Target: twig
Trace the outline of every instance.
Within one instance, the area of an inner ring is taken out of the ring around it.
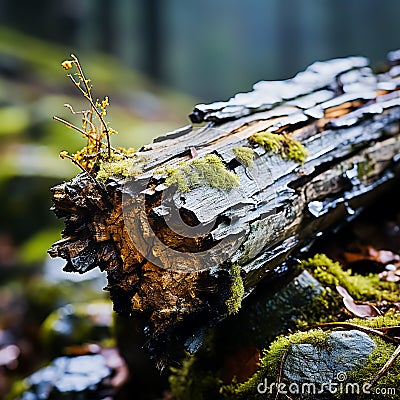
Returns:
[[[88,174],[88,171],[77,161],[71,156],[67,154],[61,154],[60,152],[60,157],[62,158],[66,158],[70,160],[76,165],[84,172],[87,174]],[[89,176],[91,176],[90,173]]]
[[[307,330],[317,328],[334,328],[336,327],[345,329],[347,328],[351,328],[362,331],[362,332],[369,333],[377,335],[390,342],[396,344],[400,344],[400,340],[396,338],[392,337],[391,337],[380,331],[373,328],[366,327],[351,323],[341,322],[330,322],[332,323],[328,323],[318,324],[307,328]]]
[[[277,379],[277,383],[276,388],[277,386],[277,392],[275,398],[275,400],[277,400],[279,396],[279,388],[283,372],[283,365],[289,350],[287,349],[286,349],[283,355],[281,360],[280,365],[279,373]]]
[[[53,119],[60,122],[69,127],[73,129],[74,129],[79,132],[85,136],[89,138],[90,137],[89,133],[79,128],[67,121],[63,119],[56,116],[53,116]]]
[[[108,153],[108,157],[111,158],[111,148],[109,131],[107,125],[107,124],[104,120],[102,115],[97,108],[95,104],[91,95],[91,90],[87,82],[87,80],[81,67],[79,61],[75,55],[71,53],[71,57],[72,57],[80,75],[81,75],[86,91],[80,87],[80,85],[75,80],[71,74],[68,75],[75,85],[83,94],[87,98],[96,114],[97,114],[100,120],[107,139]]]
[[[101,188],[101,190],[104,190],[104,185],[100,182],[95,179],[82,165],[71,156],[67,154],[63,154],[62,156],[60,155],[61,158],[66,158],[70,160],[76,165],[93,181],[97,187]]]
[[[385,364],[373,379],[370,384],[371,387],[391,368],[393,364],[399,356],[400,354],[400,345],[399,345],[394,352],[387,362]]]

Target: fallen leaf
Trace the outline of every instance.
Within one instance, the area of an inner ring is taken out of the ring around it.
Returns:
[[[7,345],[0,348],[0,366],[5,366],[9,368],[10,369],[15,369],[18,365],[18,356],[19,358],[21,352],[19,348],[15,345],[13,344],[9,344],[11,345]]]
[[[400,326],[388,326],[390,327],[374,328],[381,331],[382,332],[383,332],[389,336],[392,337],[400,338]]]
[[[347,262],[351,263],[359,261],[368,260],[375,261],[385,265],[392,262],[400,261],[400,257],[399,255],[388,250],[378,250],[371,246],[359,246],[359,252],[344,252],[343,255]]]
[[[391,282],[400,282],[400,276],[393,271],[384,271],[378,274],[381,280]]]
[[[114,371],[114,374],[110,382],[113,387],[118,388],[124,385],[127,381],[129,377],[129,371],[126,362],[120,354],[118,348],[105,348],[101,350],[101,354],[105,357],[107,367],[108,367]]]
[[[372,317],[380,315],[379,310],[373,305],[368,303],[356,304],[351,296],[346,289],[341,286],[336,286],[337,291],[343,298],[343,302],[347,310],[356,316],[360,318]]]
[[[386,265],[386,270],[379,273],[379,276],[381,280],[392,282],[400,282],[400,265],[398,262],[397,265],[391,264]]]
[[[234,354],[227,358],[221,371],[221,378],[224,383],[229,384],[236,376],[236,381],[239,383],[245,382],[247,380],[256,372],[260,365],[260,352],[258,348],[252,346],[248,346],[240,349]]]
[[[348,252],[344,252],[343,255],[347,263],[353,263],[359,261],[364,261],[366,258],[365,254],[359,253]]]

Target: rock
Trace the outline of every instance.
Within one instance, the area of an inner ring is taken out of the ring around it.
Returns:
[[[355,330],[349,331],[335,331],[330,333],[326,342],[326,347],[317,347],[311,344],[295,344],[291,346],[284,363],[283,370],[283,376],[291,383],[314,383],[319,385],[326,384],[330,382],[345,382],[350,372],[363,365],[376,346],[374,341],[365,333]]]
[[[58,393],[71,393],[71,398],[73,398],[73,393],[82,392],[92,393],[98,391],[101,384],[104,379],[111,375],[111,370],[107,367],[103,356],[97,354],[95,355],[87,355],[76,357],[60,357],[55,359],[52,364],[36,372],[26,379],[30,388],[22,395],[21,400],[34,399],[46,399],[50,398]],[[94,398],[101,399],[101,395]]]
[[[314,300],[316,300],[324,291],[324,287],[307,271],[303,271],[297,276],[291,279],[288,284],[281,288],[275,294],[269,287],[264,290],[260,290],[256,296],[250,297],[243,302],[241,311],[235,316],[222,322],[220,326],[216,328],[214,336],[218,347],[226,348],[228,354],[238,351],[240,348],[255,345],[261,349],[273,341],[279,335],[296,329],[296,324],[299,319],[303,318],[304,310],[310,309]],[[238,325],[242,329],[237,329]],[[230,334],[235,331],[235,335]]]
[[[104,349],[101,353],[85,355],[73,357],[61,357],[54,359],[50,365],[41,369],[25,379],[24,385],[26,389],[18,398],[18,400],[61,399],[83,399],[100,400],[113,398],[119,387],[123,384],[127,377],[127,369],[121,357],[115,349]]]
[[[54,356],[65,354],[66,347],[71,346],[78,346],[87,343],[97,343],[101,344],[103,340],[109,340],[113,338],[113,328],[112,305],[108,302],[95,302],[91,303],[69,304],[59,308],[51,313],[46,319],[42,325],[41,330],[41,336],[48,352]]]

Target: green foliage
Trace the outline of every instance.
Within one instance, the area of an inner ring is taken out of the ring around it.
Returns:
[[[377,274],[370,274],[367,276],[356,274],[352,274],[352,270],[343,270],[342,266],[337,262],[333,261],[323,254],[316,254],[315,256],[301,262],[301,266],[306,269],[310,270],[313,276],[323,284],[331,287],[334,291],[337,284],[347,289],[351,296],[358,300],[371,300],[378,301],[383,300],[394,301],[398,301],[399,297],[399,287],[396,283],[390,282],[382,281]]]
[[[41,327],[41,338],[47,352],[54,356],[64,354],[65,350],[68,346],[78,346],[87,343],[96,343],[100,344],[104,347],[107,345],[115,345],[113,334],[112,303],[105,301],[95,301],[97,302],[85,303],[69,304],[57,309],[50,313],[44,321]]]
[[[183,161],[173,166],[166,166],[156,171],[157,174],[166,174],[165,185],[168,186],[176,185],[179,192],[188,192],[195,187],[201,185],[206,185],[212,188],[218,188],[226,190],[231,190],[240,184],[239,176],[228,170],[219,156],[212,154],[207,154],[206,156],[187,161]]]
[[[250,143],[258,144],[265,148],[266,151],[275,153],[285,159],[291,160],[300,164],[303,164],[309,154],[308,150],[298,141],[285,134],[277,134],[265,131],[261,131],[256,133],[249,138]]]
[[[5,135],[12,135],[20,132],[28,128],[29,124],[29,114],[27,110],[23,107],[11,106],[5,107],[0,107],[0,122],[1,120],[0,129],[0,136]]]
[[[34,263],[43,262],[46,256],[46,251],[51,245],[55,240],[55,238],[60,237],[58,226],[57,228],[48,228],[40,231],[31,237],[21,246],[20,253],[20,257],[22,262],[28,264]]]
[[[254,150],[248,147],[240,146],[236,147],[235,146],[232,150],[235,156],[239,161],[240,162],[246,166],[253,167],[254,163]]]
[[[241,306],[242,301],[244,294],[244,287],[243,280],[240,274],[241,270],[239,265],[234,264],[231,268],[231,275],[233,280],[231,286],[231,296],[227,299],[225,303],[227,307],[229,315],[234,314],[238,312]]]

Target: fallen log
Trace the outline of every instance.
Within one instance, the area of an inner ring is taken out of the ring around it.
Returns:
[[[258,82],[252,92],[238,94],[229,101],[196,106],[190,117],[193,123],[207,122],[201,127],[188,126],[158,138],[131,156],[100,161],[91,173],[83,172],[73,179],[53,188],[53,211],[65,220],[63,239],[53,244],[49,253],[67,260],[66,271],[83,273],[97,266],[108,273],[108,287],[117,313],[145,320],[149,340],[146,346],[160,366],[167,364],[184,348],[193,353],[201,346],[205,330],[239,309],[241,301],[262,281],[282,272],[282,263],[324,231],[352,218],[399,175],[400,136],[399,131],[400,101],[400,52],[391,52],[387,72],[376,74],[368,67],[368,60],[360,56],[315,63],[291,79],[280,82]]]

